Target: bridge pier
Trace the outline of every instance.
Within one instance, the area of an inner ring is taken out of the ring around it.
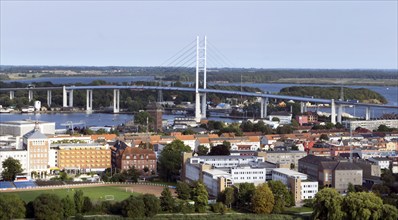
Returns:
[[[343,105],[339,104],[338,107],[337,117],[337,121],[338,123],[342,123],[342,117],[343,109]]]
[[[202,100],[201,107],[201,116],[202,118],[206,118],[206,113],[207,105],[206,101],[207,103],[206,96],[208,94],[204,93],[202,94],[202,98],[201,102]]]
[[[335,103],[334,99],[331,99],[331,116],[330,114],[331,118],[331,122],[332,124],[336,124],[336,114]]]
[[[47,106],[50,107],[52,103],[52,91],[51,90],[47,90]]]
[[[260,101],[260,118],[266,118],[267,116],[267,107],[269,103],[269,102],[268,98],[264,98],[262,97]]]
[[[91,90],[86,90],[86,110],[87,112],[91,112],[92,110],[92,97],[93,91]]]
[[[63,107],[67,107],[67,93],[64,85],[63,87]]]
[[[300,102],[300,113],[304,113],[304,103],[302,102]]]
[[[33,99],[33,91],[32,90],[28,90],[28,99],[30,103]]]
[[[15,97],[15,92],[14,91],[10,91],[10,100],[13,100]]]
[[[69,93],[69,107],[73,107],[73,91],[75,90],[70,90]]]
[[[66,90],[65,86],[63,86],[63,107],[73,107],[73,90]],[[69,99],[69,104],[68,101],[68,97]]]
[[[115,113],[119,113],[120,109],[120,90],[118,89],[114,89],[113,104],[114,105],[113,108],[113,112]]]
[[[365,120],[370,120],[370,107],[366,107],[365,110]]]

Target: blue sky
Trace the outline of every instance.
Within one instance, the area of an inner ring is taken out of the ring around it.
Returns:
[[[276,68],[354,68],[398,69],[398,14],[398,1],[250,1],[191,1],[187,2],[175,1],[54,1],[1,1],[1,52],[0,61],[2,65],[47,65],[128,66],[158,66],[198,36],[207,35],[209,42],[217,48],[235,67]],[[223,62],[214,60],[215,64]]]

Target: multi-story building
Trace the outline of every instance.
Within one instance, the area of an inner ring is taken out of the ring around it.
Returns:
[[[0,174],[3,170],[2,163],[8,158],[10,157],[19,161],[23,170],[23,173],[28,173],[28,162],[27,164],[28,157],[28,153],[26,150],[20,149],[15,149],[8,148],[4,149],[0,149]]]
[[[343,161],[333,160],[325,157],[321,157],[312,155],[309,155],[299,160],[298,171],[307,174],[310,178],[315,179],[323,186],[336,188],[340,192],[345,192],[348,187],[349,182],[354,185],[362,185],[363,176],[363,172],[361,168],[354,163]]]
[[[51,146],[58,150],[58,156],[57,167],[61,169],[85,172],[98,171],[103,171],[107,168],[111,168],[111,153],[110,148],[108,144],[104,144],[96,143],[87,144],[81,143],[83,144],[54,144]]]
[[[143,149],[135,147],[128,147],[120,153],[120,157],[118,158],[120,166],[121,167],[117,167],[122,170],[126,170],[130,168],[131,167],[135,167],[135,168],[143,173],[146,166],[148,169],[148,174],[152,174],[151,173],[155,174],[157,169],[157,165],[156,156],[154,152],[148,149]]]
[[[311,199],[315,197],[315,195],[318,191],[318,182],[309,180],[307,175],[299,172],[284,168],[278,168],[272,170],[272,180],[280,181],[286,185],[293,194],[296,204],[301,202],[306,199]]]
[[[246,182],[257,184],[263,183],[271,179],[271,173],[272,169],[276,168],[276,165],[271,163],[265,162],[263,157],[251,156],[194,156],[193,158],[191,153],[185,153],[183,157],[183,168],[181,174],[182,179],[187,182],[199,181],[199,180],[203,181],[211,196],[215,196],[229,186]]]
[[[33,131],[28,133],[23,136],[23,143],[24,149],[27,149],[28,158],[27,159],[27,165],[28,169],[27,169],[29,173],[36,172],[39,177],[43,177],[48,171],[50,167],[49,163],[49,159],[50,143],[48,137],[41,132],[38,126],[36,126]]]
[[[299,160],[307,155],[307,153],[303,151],[267,151],[265,155],[265,160],[272,163],[281,164],[292,164],[295,166],[293,167],[298,167],[298,162]]]
[[[111,147],[112,153],[112,167],[122,170],[126,170],[133,166],[142,173],[144,173],[145,166],[149,169],[147,174],[155,174],[157,170],[157,161],[155,152],[151,150],[147,149],[143,149],[136,147],[130,147],[122,141],[118,141],[115,145]]]
[[[354,130],[359,127],[367,129],[371,131],[373,130],[377,130],[380,125],[386,125],[387,127],[394,128],[398,128],[398,120],[396,119],[392,119],[388,120],[362,120],[352,121],[354,120],[347,121],[343,121],[343,125],[347,128],[353,130]]]
[[[300,125],[311,123],[317,123],[318,121],[318,115],[316,113],[312,112],[307,112],[300,114],[296,115],[296,117],[295,118]]]

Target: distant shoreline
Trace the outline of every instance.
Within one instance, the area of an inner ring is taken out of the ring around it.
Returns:
[[[242,85],[249,84],[303,84],[324,85],[328,85],[345,86],[349,85],[360,86],[381,86],[383,87],[398,86],[398,79],[380,79],[346,78],[293,78],[286,78],[265,82],[242,82]],[[6,83],[12,83],[8,81],[24,83],[23,80],[38,80],[44,78],[57,78],[80,77],[84,78],[97,77],[111,78],[126,77],[130,76],[122,75],[113,76],[105,75],[74,75],[72,76],[56,76],[48,77],[50,76],[42,77],[25,77],[9,79],[5,80],[0,80]],[[208,83],[227,84],[236,84],[241,82],[231,82],[227,81],[223,82],[217,81],[213,82],[208,80]],[[129,77],[147,77],[145,76],[135,75]]]

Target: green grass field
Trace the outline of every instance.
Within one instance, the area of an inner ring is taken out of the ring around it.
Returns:
[[[26,202],[32,201],[41,194],[46,193],[50,193],[55,194],[62,198],[66,197],[66,195],[72,196],[72,199],[75,191],[80,189],[84,192],[84,196],[88,196],[93,202],[105,200],[105,195],[114,195],[114,201],[119,201],[123,200],[127,198],[131,195],[138,195],[138,193],[133,193],[130,191],[126,191],[125,187],[121,186],[99,186],[97,187],[75,188],[71,188],[67,189],[67,188],[60,189],[58,188],[54,189],[38,190],[28,191],[10,192],[6,192],[6,193],[19,195],[18,196]]]

